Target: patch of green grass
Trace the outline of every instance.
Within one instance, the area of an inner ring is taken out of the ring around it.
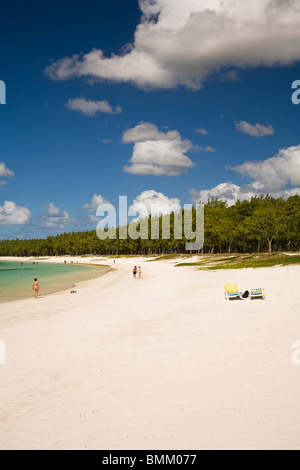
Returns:
[[[233,269],[255,268],[259,268],[276,266],[280,266],[295,265],[300,264],[300,256],[285,256],[280,255],[278,256],[270,257],[266,258],[247,261],[243,261],[236,263],[229,264],[223,265],[219,265],[217,264],[213,266],[200,268],[200,269],[207,270]]]
[[[184,263],[179,263],[174,266],[177,267],[192,266],[201,266],[206,263],[197,262],[193,263],[183,262]]]
[[[119,255],[103,255],[106,257],[110,259],[127,258],[132,258],[140,256],[141,256],[143,255],[138,255],[134,254],[130,255],[129,254],[125,255],[126,254],[121,254]]]
[[[101,257],[101,259],[110,259],[127,258],[143,257],[147,257],[149,255],[140,255],[136,254],[128,255],[123,254],[115,255],[110,255],[102,254],[104,255],[99,254],[101,255],[94,255],[95,256]],[[87,255],[82,255],[79,257],[83,258],[88,257],[92,257],[93,255],[85,254]],[[150,254],[149,256],[151,256]]]
[[[231,256],[233,257],[222,259],[221,261],[224,263],[231,263],[235,260],[240,259],[240,256]]]
[[[199,261],[190,263],[186,261],[176,264],[177,267],[189,266],[193,267],[198,266],[198,268],[204,270],[239,269],[248,268],[254,268],[269,267],[279,265],[287,265],[300,264],[300,255],[295,255],[291,256],[283,253],[274,253],[270,255],[263,253],[249,255],[241,254],[229,255],[217,258],[216,256],[210,255],[205,255],[199,259]]]
[[[191,263],[186,262],[175,264],[179,267],[184,266],[205,266],[206,268],[207,264],[210,264],[214,265],[217,263],[222,263],[222,265],[226,263],[230,263],[236,259],[240,259],[240,255],[223,255],[221,258],[220,255],[203,255],[200,257],[199,255],[199,261]],[[216,257],[219,256],[218,258]]]
[[[149,260],[149,262],[155,261],[168,260],[176,259],[181,258],[185,259],[196,255],[186,254],[178,254],[172,253],[174,254],[168,254],[162,255],[153,259]]]

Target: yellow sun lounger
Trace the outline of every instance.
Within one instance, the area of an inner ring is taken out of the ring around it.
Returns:
[[[226,284],[224,285],[224,289],[225,299],[227,300],[241,298],[240,294],[235,283],[230,283],[232,284]]]
[[[250,290],[250,299],[257,298],[263,298],[263,300],[266,296],[263,288],[254,288]]]

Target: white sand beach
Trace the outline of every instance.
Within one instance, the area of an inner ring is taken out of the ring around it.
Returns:
[[[203,272],[193,267],[174,267],[175,260],[147,262],[146,258],[116,258],[115,266],[112,259],[99,257],[83,258],[72,257],[74,261],[108,264],[114,269],[101,277],[75,285],[76,293],[71,295],[70,290],[45,296],[17,301],[0,305],[0,340],[6,344],[6,365],[0,365],[0,449],[289,449],[300,449],[300,366],[292,361],[292,344],[300,339],[299,302],[300,266]],[[224,301],[224,286],[228,282],[236,282],[241,291],[255,287],[265,287],[266,299]],[[132,269],[134,264],[142,266],[142,279],[133,279]]]

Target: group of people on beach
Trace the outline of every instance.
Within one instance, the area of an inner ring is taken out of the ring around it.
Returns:
[[[40,287],[38,280],[35,278],[32,285],[33,292],[34,294],[34,298],[37,298]],[[136,267],[138,266],[135,265],[132,271],[133,273],[133,277],[136,278],[138,274],[138,278],[141,278],[142,276],[142,270],[140,266]],[[114,259],[114,263],[115,265],[115,261]]]
[[[133,271],[133,276],[135,279],[137,274],[138,274],[138,278],[141,278],[142,272],[141,268],[140,266],[136,267],[138,266],[134,266]]]

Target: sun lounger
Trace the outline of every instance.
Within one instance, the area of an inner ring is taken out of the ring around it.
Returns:
[[[260,298],[264,299],[266,296],[263,288],[254,288],[250,290],[250,299],[256,298]]]
[[[236,284],[234,283],[230,283],[232,284],[225,284],[224,287],[225,300],[236,299],[240,299],[241,297],[241,295],[237,288]]]

